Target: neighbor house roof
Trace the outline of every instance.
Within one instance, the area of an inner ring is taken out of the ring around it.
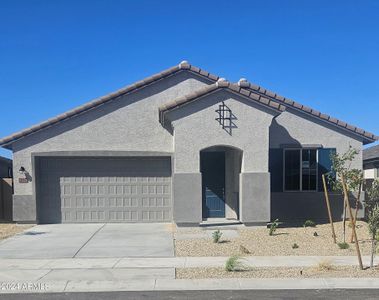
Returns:
[[[184,70],[198,75],[212,82],[216,82],[219,77],[188,63],[187,61],[183,61],[178,65],[146,78],[131,85],[125,87],[117,91],[93,100],[83,105],[48,120],[6,137],[0,139],[0,146],[7,148],[14,142],[22,138],[41,130],[55,125],[61,122],[95,108],[126,94],[131,93],[145,87],[162,79]],[[263,103],[274,108],[275,102],[280,103],[279,107],[292,107],[341,128],[356,134],[364,139],[365,144],[378,140],[379,137],[369,132],[352,125],[319,112],[294,101],[276,94],[261,87],[250,83],[244,80],[240,80],[237,84],[232,84],[228,82],[228,88],[235,92],[239,89],[238,93],[243,94],[258,102],[263,101]],[[175,100],[165,106],[175,106],[175,102],[187,101],[189,99],[194,99],[199,93],[203,93],[207,89],[215,88],[214,84],[210,86]],[[160,111],[165,111],[163,106]],[[247,91],[251,92],[249,95]]]
[[[245,79],[241,79],[238,83],[238,85],[252,91],[269,99],[277,102],[305,113],[329,123],[338,127],[346,130],[363,137],[367,144],[375,141],[379,139],[379,137],[371,133],[360,128],[330,116],[314,109],[301,104],[292,100],[279,95],[262,87],[249,82]]]
[[[379,145],[377,145],[363,150],[363,160],[365,161],[372,160],[376,159],[379,160]]]
[[[225,89],[238,94],[248,99],[253,102],[258,103],[267,107],[281,112],[285,110],[285,106],[269,99],[263,96],[255,94],[255,93],[243,88],[236,84],[231,83],[226,80],[222,78],[215,83],[202,88],[191,93],[180,97],[162,105],[159,108],[159,118],[161,123],[163,124],[165,120],[165,116],[168,112],[181,107],[200,98],[217,90]]]
[[[5,147],[19,139],[46,128],[83,113],[126,94],[136,91],[162,79],[184,70],[194,73],[209,80],[211,82],[216,82],[219,78],[219,77],[190,64],[186,61],[182,61],[179,65],[172,67],[161,72],[134,83],[107,95],[95,99],[87,103],[55,117],[21,131],[15,133],[9,136],[0,139],[0,146]]]

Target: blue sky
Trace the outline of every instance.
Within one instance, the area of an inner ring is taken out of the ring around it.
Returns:
[[[221,0],[213,1],[130,1],[102,0],[80,1],[0,0],[0,137],[5,136],[56,115],[90,100],[177,64],[184,59],[195,65],[233,81],[243,77],[278,93],[370,131],[379,134],[379,1],[374,0],[352,1],[225,1]],[[10,151],[0,150],[0,155],[10,156]]]

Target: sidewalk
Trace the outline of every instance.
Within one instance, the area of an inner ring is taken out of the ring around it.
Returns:
[[[252,278],[230,279],[203,279],[195,280],[175,279],[175,268],[208,267],[224,267],[227,257],[181,257],[129,258],[74,258],[52,259],[0,259],[0,293],[41,292],[115,291],[194,290],[240,289],[314,289],[337,288],[379,288],[379,278],[342,278],[294,279],[290,278],[276,279],[256,279]],[[300,267],[315,266],[318,262],[327,260],[333,265],[358,265],[356,256],[336,256],[332,257],[312,256],[279,256],[273,257],[263,256],[245,257],[245,264],[254,267]],[[19,286],[13,289],[9,283],[14,283],[30,285],[36,284],[38,289],[30,291],[30,288],[23,290]],[[364,255],[363,260],[364,264],[368,266],[370,257]],[[378,265],[379,259],[375,259]]]
[[[228,257],[157,257],[153,258],[149,257],[143,258],[125,257],[127,258],[71,258],[49,259],[0,259],[0,270],[37,270],[46,269],[50,270],[55,269],[108,269],[131,268],[180,268],[203,267],[223,267]],[[251,256],[247,257],[243,257],[244,263],[252,267],[301,267],[313,266],[322,261],[327,261],[332,264],[341,266],[346,265],[358,265],[357,257],[353,256]],[[369,265],[370,260],[370,256],[363,256],[362,258],[364,265]],[[379,264],[379,257],[375,257],[375,263]]]

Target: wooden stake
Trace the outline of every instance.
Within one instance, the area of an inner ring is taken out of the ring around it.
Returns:
[[[335,244],[336,242],[336,236],[334,228],[334,224],[333,223],[331,211],[329,199],[325,177],[325,174],[323,174],[322,177],[323,185],[324,189],[325,199],[326,202],[329,219],[332,231],[332,235],[334,242]]]
[[[355,243],[355,245],[357,253],[360,269],[363,270],[363,266],[362,259],[359,247],[357,234],[356,231],[355,225],[353,219],[353,215],[351,207],[349,202],[347,186],[346,185],[344,176],[341,173],[341,178],[343,189],[344,195],[344,199],[345,203],[347,206],[350,217],[350,220],[353,232]]]
[[[358,192],[358,193],[355,206],[354,221],[354,226],[356,225],[358,210],[360,201],[360,197],[361,193],[362,183],[359,183]],[[354,237],[353,232],[352,230],[351,239],[351,243],[355,242],[354,241]]]

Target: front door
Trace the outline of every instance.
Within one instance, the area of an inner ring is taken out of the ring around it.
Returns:
[[[202,188],[203,206],[203,218],[216,217],[225,217],[225,152],[202,152],[201,155]]]

